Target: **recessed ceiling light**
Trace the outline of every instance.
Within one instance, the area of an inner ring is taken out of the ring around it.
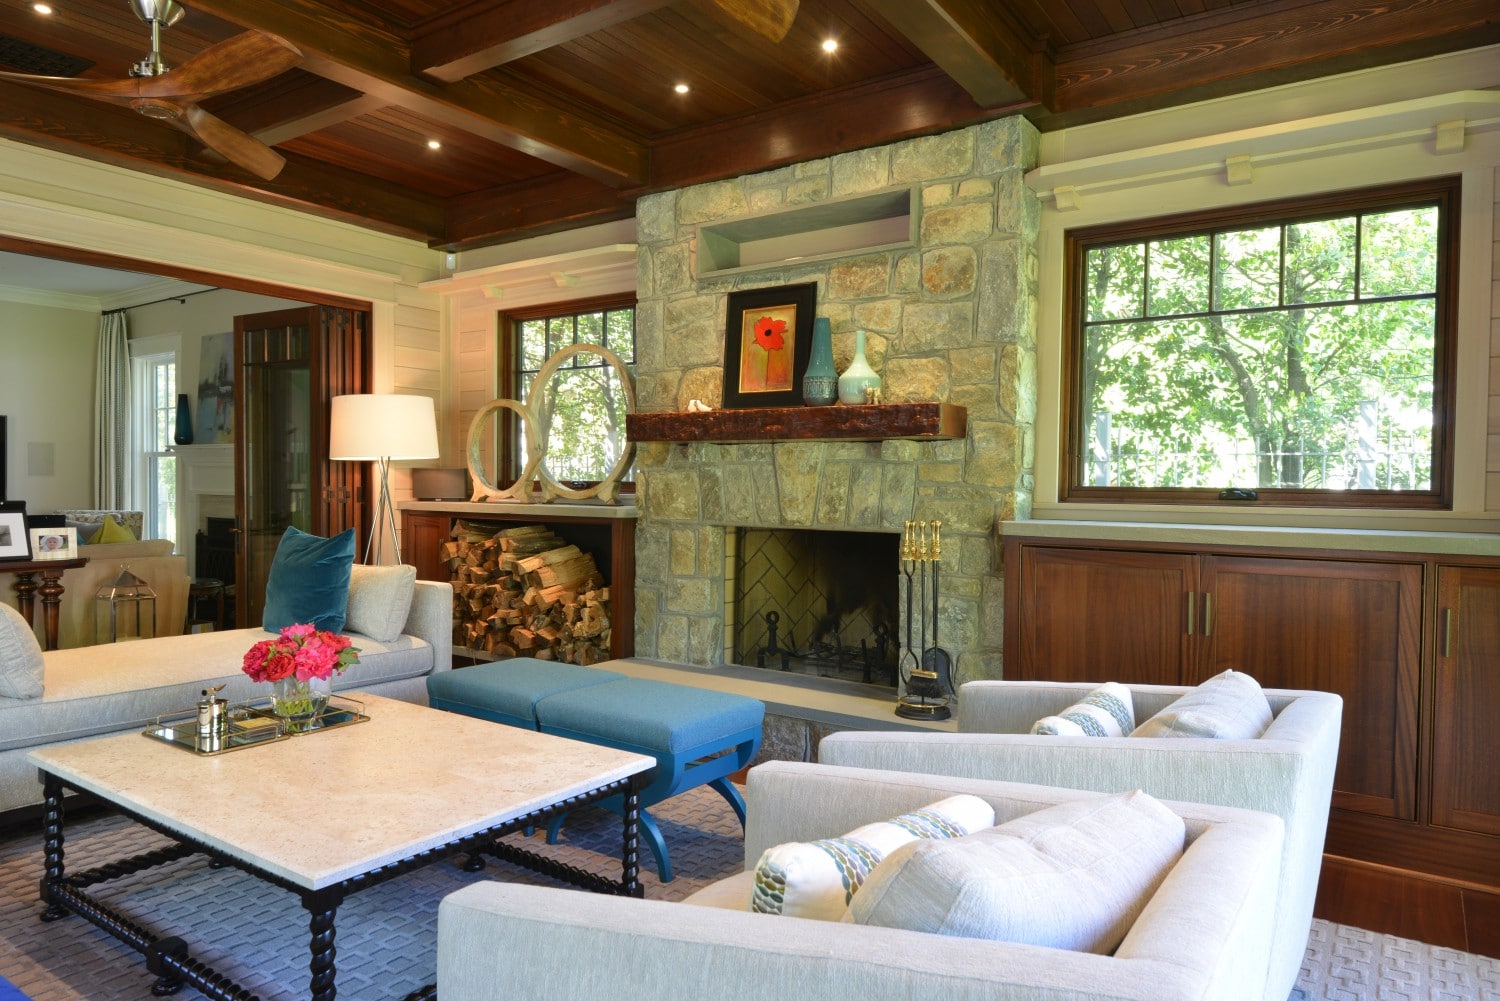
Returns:
[[[442,144],[438,139],[429,139],[426,144],[429,149],[436,150],[441,148]]]
[[[688,93],[690,89],[688,84],[684,82],[679,82],[674,87],[674,91],[679,94],[684,94]]]
[[[839,47],[839,43],[837,39],[830,37],[823,40],[821,47],[825,53],[834,53]]]
[[[36,3],[32,5],[35,12],[42,15],[49,15],[54,12],[52,7],[45,3]]]

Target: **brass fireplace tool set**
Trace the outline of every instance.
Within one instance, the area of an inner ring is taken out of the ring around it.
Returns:
[[[898,699],[897,716],[910,719],[941,720],[950,718],[951,657],[938,646],[938,607],[941,554],[940,521],[909,521],[905,521],[900,553],[900,572],[906,577],[906,603],[905,644],[900,663],[900,674],[906,690]],[[917,596],[920,620],[920,634],[913,633],[912,627],[914,591]],[[932,638],[928,646],[929,608],[931,615]],[[928,589],[929,565],[932,586]]]

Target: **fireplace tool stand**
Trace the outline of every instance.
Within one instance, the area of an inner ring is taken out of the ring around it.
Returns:
[[[905,521],[900,554],[900,571],[906,579],[906,645],[900,658],[900,672],[905,691],[899,698],[895,715],[908,719],[936,721],[951,718],[951,683],[948,677],[952,658],[937,645],[941,521],[927,522]],[[913,636],[912,627],[913,583],[916,587],[920,620],[920,637]],[[932,645],[928,647],[928,626],[929,608],[932,622]],[[928,567],[931,563],[931,589],[928,588]]]

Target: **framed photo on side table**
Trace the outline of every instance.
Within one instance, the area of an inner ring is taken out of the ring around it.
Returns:
[[[29,529],[31,548],[35,560],[59,560],[76,558],[78,554],[76,529],[71,527],[34,527]]]
[[[809,362],[817,286],[815,282],[734,292],[729,294],[726,324],[723,407],[730,409],[799,406],[803,403],[801,383]]]
[[[24,506],[22,502],[11,501],[0,503],[0,560],[30,560],[31,554],[27,530]]]

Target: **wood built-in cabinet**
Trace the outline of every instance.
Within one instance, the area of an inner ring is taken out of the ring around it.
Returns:
[[[1014,534],[1005,537],[1005,678],[1193,685],[1230,667],[1253,675],[1265,687],[1331,691],[1344,698],[1343,726],[1330,823],[1320,915],[1360,926],[1496,955],[1500,931],[1474,937],[1473,914],[1500,906],[1500,701],[1500,558],[1065,539]],[[1434,915],[1451,901],[1456,917]]]
[[[456,520],[544,525],[581,550],[592,555],[610,589],[611,615],[611,658],[632,657],[634,650],[635,515],[633,505],[609,506],[444,502],[408,502],[401,504],[401,531],[403,559],[416,568],[418,579],[448,581],[451,576],[440,555],[440,545],[449,540]]]

